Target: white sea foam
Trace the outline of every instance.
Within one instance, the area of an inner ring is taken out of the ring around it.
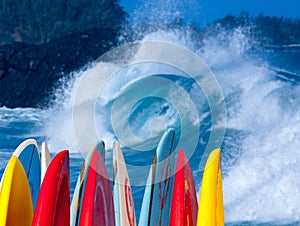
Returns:
[[[233,39],[233,45],[225,46],[219,43],[215,39],[207,40],[206,44],[202,50],[204,57],[210,64],[221,85],[225,97],[234,96],[227,104],[227,128],[243,132],[243,137],[236,136],[231,138],[234,142],[241,139],[240,147],[241,151],[235,164],[227,173],[223,182],[225,210],[225,218],[227,222],[244,221],[260,221],[265,222],[288,221],[299,221],[300,185],[298,180],[300,173],[300,153],[298,149],[300,142],[300,99],[299,94],[300,88],[298,84],[287,83],[274,79],[274,75],[265,62],[260,62],[245,56],[243,52],[245,48],[245,36],[239,35]],[[224,148],[223,155],[227,154],[232,150]],[[241,44],[236,43],[240,40]]]
[[[223,183],[224,187],[225,218],[227,222],[242,221],[294,221],[299,220],[300,212],[299,206],[300,200],[300,183],[298,179],[300,175],[300,153],[297,149],[300,145],[300,89],[299,85],[276,80],[272,71],[268,69],[267,63],[247,56],[245,52],[250,45],[245,34],[241,29],[230,32],[224,45],[224,37],[206,37],[204,45],[198,49],[194,49],[194,44],[188,32],[157,31],[145,36],[145,40],[157,40],[174,42],[192,50],[196,53],[209,65],[216,76],[226,99],[227,111],[227,125],[229,129],[240,131],[244,134],[240,138],[238,132],[235,137],[231,137],[232,146],[238,139],[240,151],[235,162],[226,171]],[[73,86],[68,91],[63,105],[59,104],[60,108],[49,109],[50,114],[45,133],[49,138],[49,146],[56,150],[65,146],[76,151],[76,147],[70,146],[76,143],[71,120],[74,95],[76,91],[76,85],[84,74],[93,73],[112,66],[106,63],[100,63],[92,68],[75,76]],[[142,77],[138,68],[131,68],[120,77],[116,76],[107,83],[109,87],[104,88],[102,94],[102,104],[98,112],[97,118],[99,125],[97,129],[98,135],[110,146],[115,138],[107,114],[115,98],[127,87]],[[87,93],[82,97],[82,103],[86,102],[93,93],[89,92],[89,87],[97,85],[97,81],[92,80],[87,83]],[[175,112],[167,111],[159,119],[165,121],[171,120]],[[152,119],[147,119],[139,125],[143,131]],[[223,155],[229,154],[232,150],[224,148]],[[227,167],[226,161],[222,166]],[[88,134],[88,127],[84,131]],[[193,88],[191,93],[196,92]],[[84,112],[82,118],[84,123]],[[154,120],[152,126],[156,124]]]

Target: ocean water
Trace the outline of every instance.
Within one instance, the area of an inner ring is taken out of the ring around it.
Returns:
[[[253,53],[247,36],[240,27],[223,36],[207,37],[201,46],[187,31],[175,30],[160,30],[142,35],[141,41],[157,40],[176,44],[193,52],[207,64],[219,85],[223,95],[226,109],[226,130],[222,145],[223,187],[226,225],[300,225],[300,153],[298,149],[300,142],[300,48],[270,49]],[[0,108],[0,175],[2,175],[8,160],[19,143],[28,138],[35,138],[38,142],[47,141],[52,156],[64,149],[70,150],[71,195],[83,162],[82,152],[86,151],[91,143],[85,141],[94,136],[86,111],[93,95],[97,97],[92,109],[94,113],[93,124],[95,128],[96,138],[104,140],[107,150],[106,163],[110,176],[112,171],[111,160],[111,150],[114,140],[120,139],[131,181],[137,216],[141,205],[145,183],[156,145],[165,128],[174,127],[177,133],[177,142],[189,143],[193,141],[189,135],[197,129],[197,142],[189,159],[194,176],[197,189],[199,193],[202,176],[201,159],[212,131],[212,120],[211,109],[204,91],[185,73],[173,67],[154,62],[126,67],[114,74],[102,85],[98,81],[106,71],[112,71],[116,66],[116,62],[99,61],[85,71],[79,71],[61,81],[52,106],[46,109],[20,108],[16,109]],[[155,79],[166,79],[178,88],[154,84]],[[123,101],[124,105],[118,105],[125,95],[127,101],[134,99],[134,103],[130,105]],[[81,124],[74,127],[74,108]],[[148,85],[153,88],[152,93],[142,96],[147,90]],[[182,117],[189,121],[191,126],[186,129]],[[78,95],[81,84],[85,92]],[[91,91],[100,86],[104,86],[95,93]],[[129,128],[128,133],[120,132]],[[182,101],[185,96],[189,101]],[[133,56],[140,54],[136,51]]]

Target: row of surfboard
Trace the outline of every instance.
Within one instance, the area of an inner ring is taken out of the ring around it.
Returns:
[[[175,133],[172,128],[165,132],[158,145],[151,167],[146,185],[140,213],[139,221],[137,224],[129,177],[120,145],[115,141],[113,149],[113,175],[112,190],[105,163],[105,147],[103,141],[98,142],[87,155],[78,178],[70,209],[69,154],[67,150],[60,152],[51,160],[46,143],[42,144],[41,153],[35,140],[29,139],[20,144],[11,157],[2,176],[0,187],[0,225],[39,225],[43,226],[58,225],[115,225],[119,226],[148,225],[202,225],[215,226],[224,225],[222,185],[222,176],[220,162],[220,149],[214,150],[209,156],[202,180],[199,208],[192,172],[183,150],[175,151]]]

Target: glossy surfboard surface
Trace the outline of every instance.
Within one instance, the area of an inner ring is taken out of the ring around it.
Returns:
[[[114,177],[113,186],[113,193],[115,213],[116,226],[136,226],[136,219],[132,194],[129,178],[126,165],[122,151],[118,142],[115,142],[113,149],[113,164],[114,172],[113,179]]]
[[[26,139],[28,140],[23,141],[15,150],[13,154],[15,156],[19,159],[22,164],[27,176],[30,188],[32,199],[34,209],[35,207],[41,183],[41,169],[40,156],[40,152],[37,143],[34,139]]]
[[[73,195],[71,206],[71,225],[78,225],[80,220],[80,215],[82,207],[82,202],[83,200],[86,183],[87,177],[87,173],[89,169],[90,165],[91,158],[94,151],[96,151],[100,154],[103,159],[105,159],[105,146],[103,141],[99,141],[94,147],[92,147],[88,154],[87,154],[79,175],[77,181]]]
[[[115,224],[114,205],[113,200],[108,173],[106,169],[104,161],[101,155],[96,150],[92,154],[85,187],[80,215],[79,225],[84,226],[101,225],[110,226],[114,226]]]
[[[176,172],[174,180],[174,185],[173,192],[171,213],[170,222],[170,226],[195,226],[197,222],[197,217],[198,207],[197,198],[194,181],[191,169],[188,160],[187,160],[183,150],[179,150],[178,157],[176,167]]]
[[[152,203],[153,192],[153,188],[155,181],[155,167],[157,155],[155,153],[149,173],[145,188],[142,204],[141,208],[140,213],[139,219],[138,226],[145,226],[150,224],[150,214],[149,216],[151,201]]]
[[[33,216],[33,209],[30,190],[26,173],[20,161],[16,156],[12,156],[7,165],[5,172],[3,176],[2,187],[0,197],[0,226],[11,225],[22,225],[27,226],[31,225],[32,220]]]
[[[60,226],[70,225],[70,194],[69,171],[69,152],[66,150],[59,153],[54,157],[49,166],[44,178],[40,191],[35,211],[32,225],[49,226],[53,225]]]
[[[201,188],[200,193],[200,198],[198,214],[197,219],[197,226],[204,226],[208,225],[215,226],[224,226],[224,213],[223,198],[222,185],[221,158],[221,149],[215,149],[209,156],[205,168],[203,175]]]
[[[169,225],[171,205],[172,200],[173,180],[173,176],[175,169],[175,154],[171,155],[173,151],[175,144],[175,131],[172,129],[168,129],[164,134],[159,143],[154,158],[153,163],[150,170],[146,188],[145,187],[145,191],[140,215],[139,222],[139,226],[148,225]]]
[[[50,155],[46,142],[44,142],[42,143],[41,154],[41,184],[42,182],[44,177],[51,160]]]

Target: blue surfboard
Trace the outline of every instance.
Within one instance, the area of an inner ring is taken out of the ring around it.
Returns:
[[[150,221],[149,213],[150,209],[150,205],[153,195],[153,189],[155,181],[155,167],[151,167],[154,166],[156,163],[156,157],[157,159],[156,153],[155,153],[149,173],[147,181],[145,188],[143,200],[140,212],[139,221],[138,225],[141,226],[149,225]]]
[[[24,141],[15,149],[15,150],[13,154],[15,156],[19,159],[26,173],[28,180],[30,188],[32,199],[33,208],[35,209],[35,207],[39,192],[41,183],[41,172],[40,153],[36,140],[32,139],[28,139]]]
[[[173,178],[175,167],[175,154],[173,152],[175,145],[175,131],[172,129],[168,129],[164,134],[159,143],[154,157],[152,166],[151,166],[144,194],[139,220],[139,226],[151,225],[155,226],[162,225],[169,225],[170,214],[172,199],[173,182]]]
[[[80,216],[83,199],[86,184],[89,167],[93,152],[95,151],[99,152],[99,153],[104,160],[105,158],[105,146],[103,141],[99,141],[88,153],[85,158],[81,171],[78,177],[73,196],[71,206],[70,218],[71,216],[70,222],[72,226],[79,225],[80,220]]]

